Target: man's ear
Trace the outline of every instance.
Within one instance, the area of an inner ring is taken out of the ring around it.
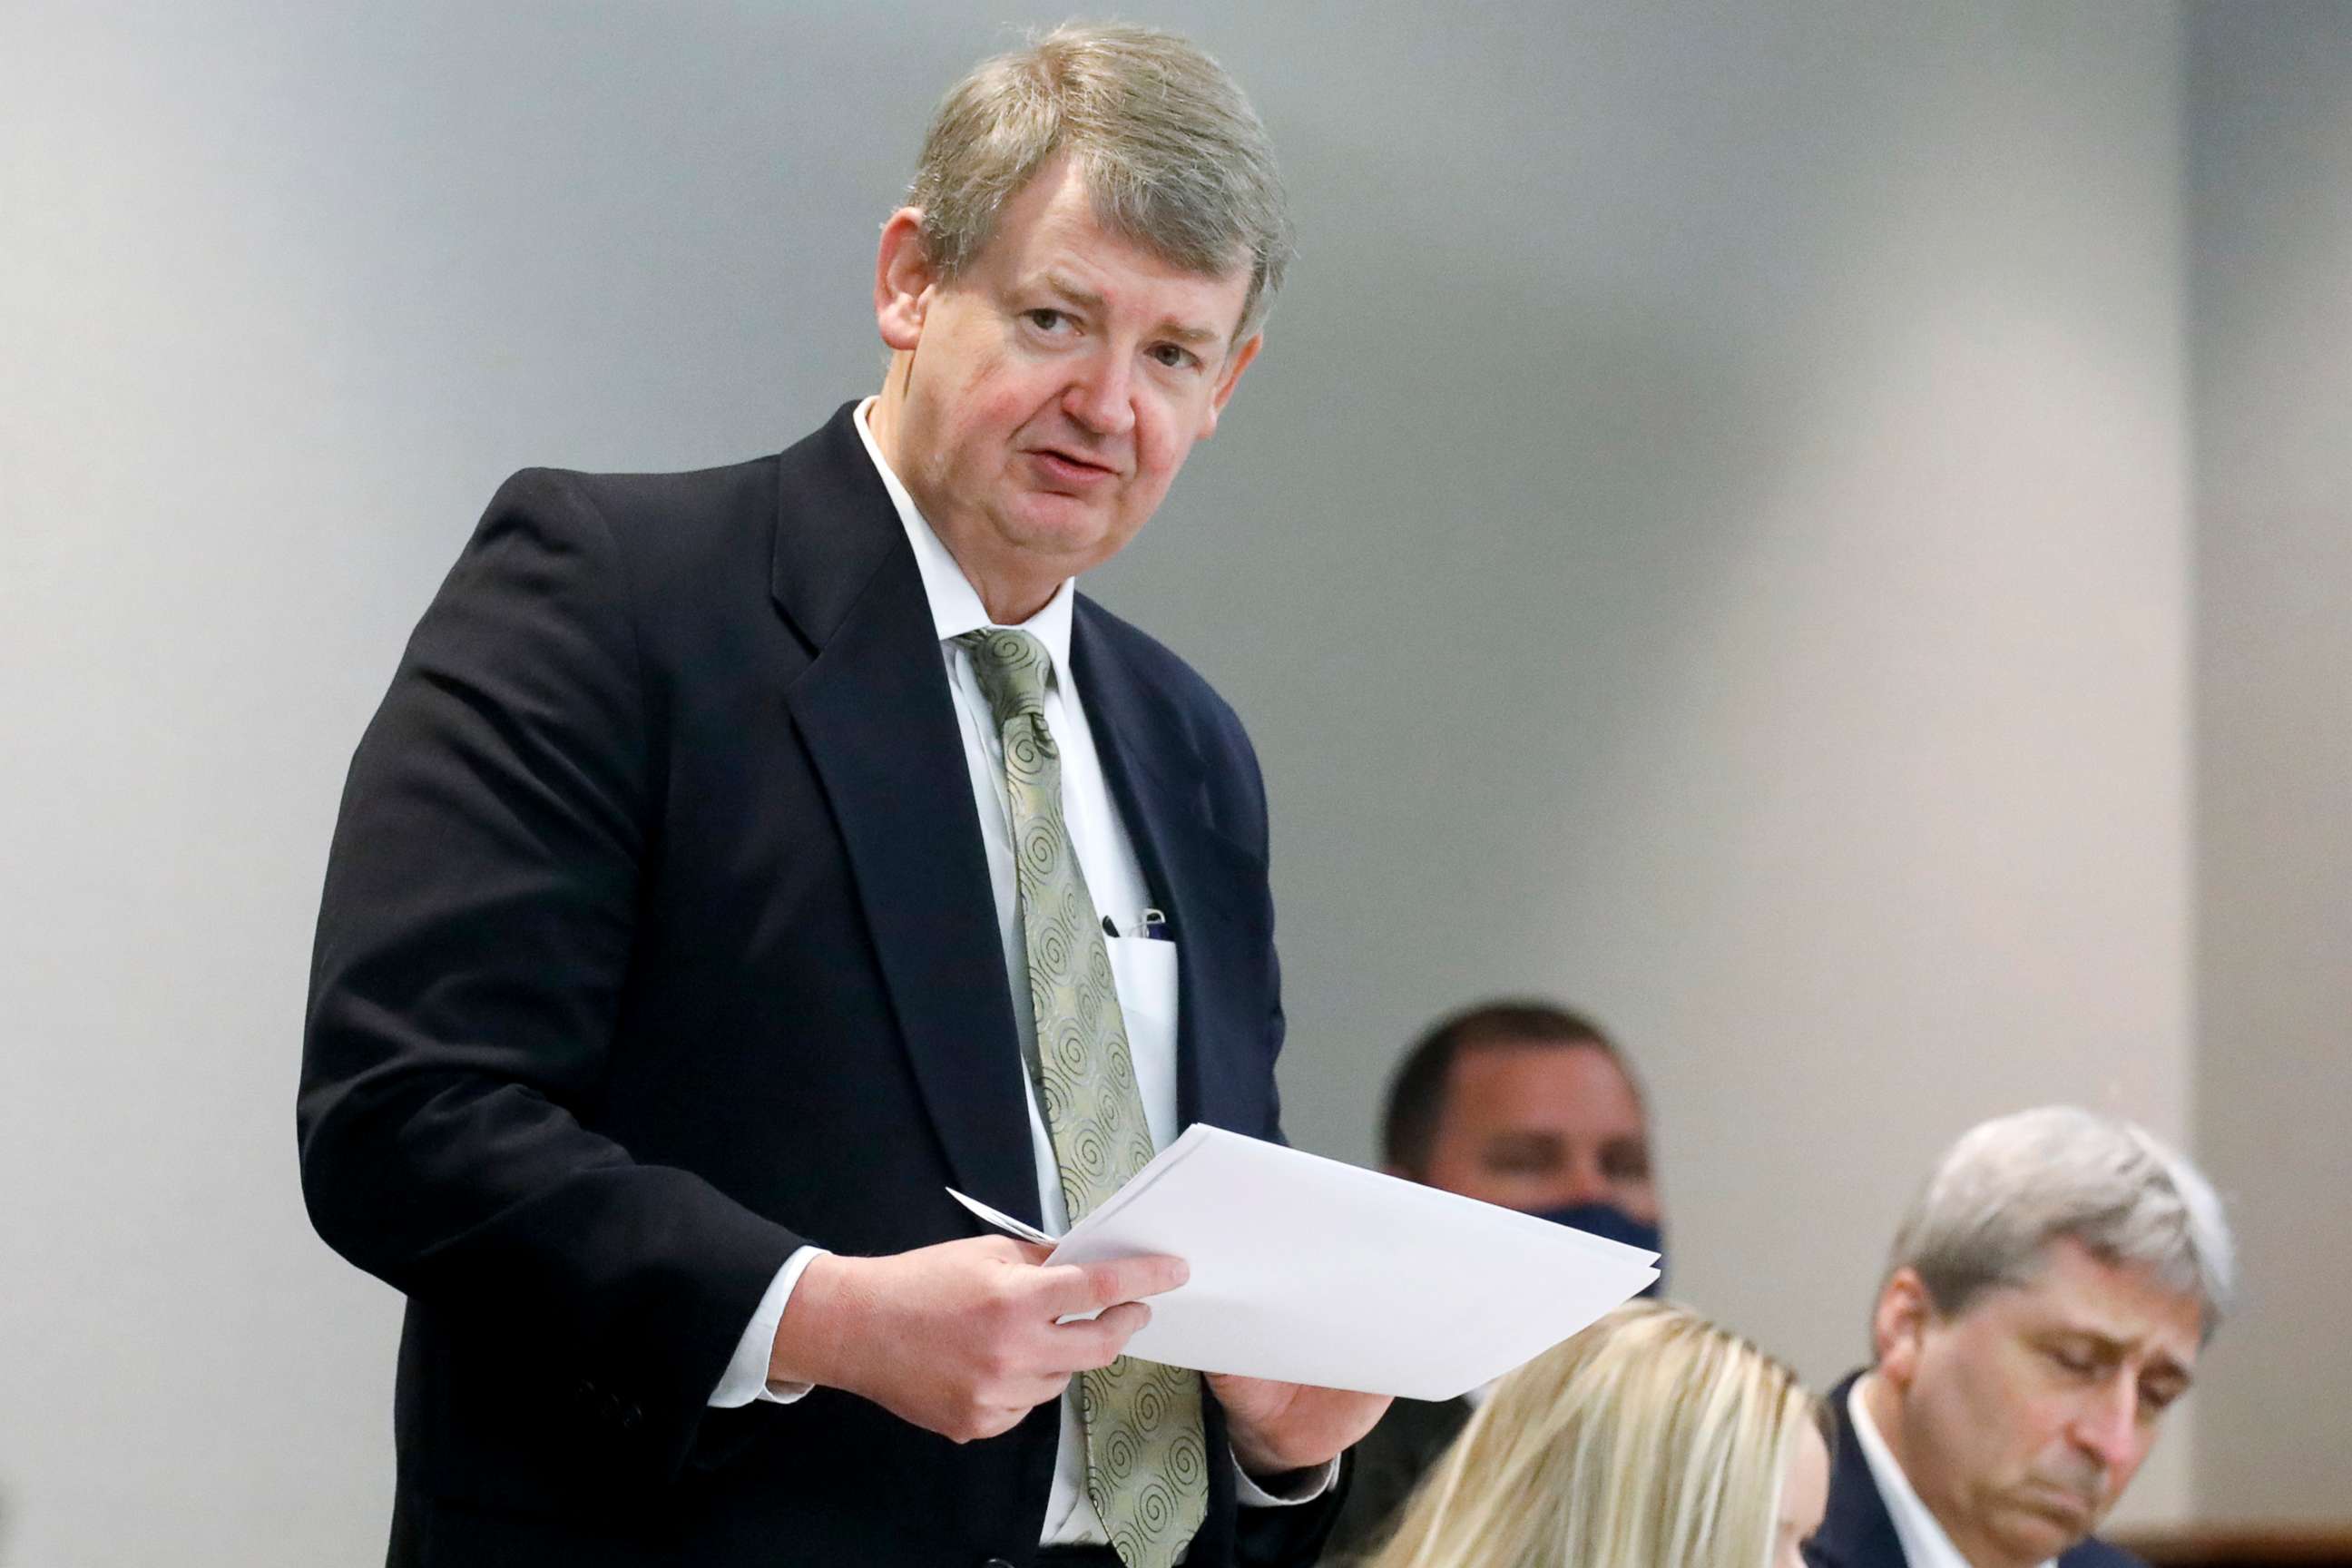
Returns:
[[[1873,1315],[1873,1334],[1877,1373],[1898,1390],[1906,1387],[1916,1371],[1927,1330],[1934,1315],[1934,1305],[1918,1273],[1906,1266],[1895,1271],[1885,1283]]]
[[[897,210],[884,225],[877,251],[875,287],[875,301],[878,330],[885,343],[894,351],[911,351],[919,342],[925,315],[938,280],[926,254],[920,232],[921,211],[911,206]]]
[[[1259,332],[1239,344],[1230,355],[1221,371],[1209,405],[1205,411],[1197,438],[1205,439],[1213,435],[1223,409],[1230,398],[1242,374],[1255,358],[1263,346],[1263,333]]]

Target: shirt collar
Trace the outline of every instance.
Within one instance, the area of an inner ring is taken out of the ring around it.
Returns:
[[[859,437],[878,472],[914,553],[937,636],[943,642],[992,624],[978,594],[881,453],[869,426],[869,412],[877,399],[869,396],[855,411],[854,421]],[[1057,684],[1067,692],[1075,579],[1064,579],[1043,608],[1018,627],[1035,637],[1047,652]]]
[[[1847,1394],[1847,1412],[1874,1483],[1885,1505],[1910,1568],[1969,1568],[1968,1563],[1933,1514],[1922,1501],[1873,1422],[1864,1394],[1874,1373],[1855,1379]],[[2055,1568],[2053,1559],[2040,1568]]]

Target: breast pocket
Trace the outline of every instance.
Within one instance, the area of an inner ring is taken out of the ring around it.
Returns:
[[[1178,944],[1171,941],[1130,937],[1105,938],[1139,1089],[1155,1149],[1166,1147],[1175,1135],[1177,1113]]]

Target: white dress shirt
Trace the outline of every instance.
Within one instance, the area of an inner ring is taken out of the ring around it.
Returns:
[[[1863,1392],[1874,1373],[1856,1379],[1847,1394],[1847,1411],[1874,1483],[1890,1517],[1909,1568],[1971,1568],[1933,1514],[1921,1500],[1872,1420]],[[2053,1559],[2039,1568],[2055,1568]]]
[[[1097,911],[1122,933],[1106,940],[1139,1093],[1154,1147],[1165,1147],[1176,1133],[1177,944],[1126,933],[1140,931],[1151,899],[1130,838],[1110,797],[1069,660],[1075,589],[1066,579],[1042,609],[1021,626],[1044,646],[1050,664],[1044,717],[1059,752],[1064,815],[1075,855]],[[1011,806],[1004,779],[1001,733],[967,653],[953,638],[992,625],[979,595],[884,458],[868,426],[871,397],[856,413],[855,425],[895,507],[917,562],[954,702],[982,837],[1012,997],[1027,997],[1026,942],[1021,928],[1012,854]],[[709,1403],[730,1407],[764,1399],[786,1404],[805,1395],[809,1386],[769,1384],[765,1374],[775,1332],[797,1280],[819,1247],[796,1250],[772,1282]],[[1086,1494],[1084,1438],[1075,1378],[1063,1398],[1060,1442],[1041,1542],[1047,1545],[1106,1542],[1108,1536]],[[1056,1235],[1069,1225],[1055,1158],[1036,1089],[1023,1063],[1034,1056],[1035,1023],[1026,1005],[1013,1008],[1023,1055],[1004,1068],[1022,1076],[1044,1228]],[[1261,1506],[1310,1500],[1336,1479],[1336,1460],[1317,1484],[1294,1498],[1270,1496],[1236,1468],[1241,1500]]]

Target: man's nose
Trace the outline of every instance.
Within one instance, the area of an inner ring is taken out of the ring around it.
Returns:
[[[1116,345],[1106,345],[1101,351],[1086,356],[1076,367],[1063,399],[1064,411],[1083,427],[1099,436],[1124,436],[1136,422],[1132,403],[1132,379],[1129,355]]]
[[[2129,1475],[2146,1436],[2139,1417],[2139,1400],[2136,1384],[2129,1377],[2118,1377],[2089,1395],[2070,1426],[2070,1436],[2081,1450],[2100,1461],[2109,1476]]]

